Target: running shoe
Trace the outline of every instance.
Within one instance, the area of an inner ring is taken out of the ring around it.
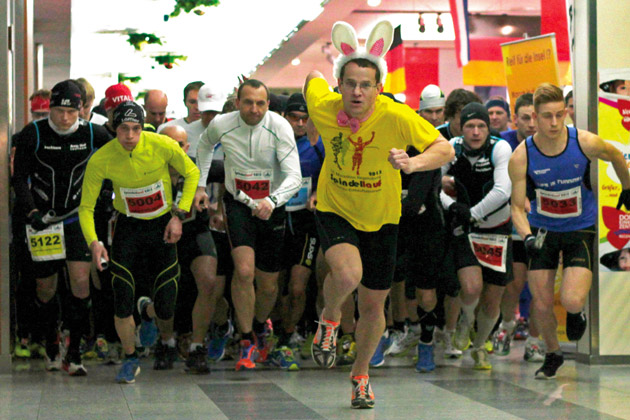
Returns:
[[[336,357],[336,339],[339,328],[339,323],[322,320],[318,321],[318,328],[312,343],[311,350],[312,357],[316,364],[325,368],[332,368],[334,365]]]
[[[556,377],[557,370],[561,367],[564,361],[563,355],[558,355],[554,353],[546,353],[544,361],[542,366],[536,371],[535,376],[536,379],[552,379]]]
[[[177,349],[174,345],[173,347],[163,344],[161,340],[158,340],[154,356],[155,357],[154,364],[154,370],[167,370],[172,369],[174,363],[177,358]]]
[[[500,328],[493,334],[493,346],[496,354],[500,356],[505,356],[509,355],[510,351],[511,343],[513,334],[504,328]]]
[[[347,334],[341,337],[340,341],[340,345],[338,346],[339,352],[338,358],[337,363],[336,361],[337,366],[346,366],[351,365],[354,363],[357,354],[356,345],[353,335]]]
[[[392,344],[387,350],[387,354],[390,354],[395,357],[403,357],[407,356],[410,350],[415,348],[420,338],[421,334],[421,327],[419,323],[416,325],[412,324],[406,327],[406,331],[401,341],[397,345]]]
[[[96,339],[94,348],[98,360],[105,360],[107,357],[109,351],[108,344],[106,340],[103,335],[98,335]]]
[[[351,402],[351,407],[357,409],[366,409],[373,408],[375,403],[375,398],[370,384],[368,375],[362,375],[360,376],[352,376],[351,380],[353,388]]]
[[[545,352],[544,343],[540,340],[531,336],[527,338],[525,345],[525,349],[523,358],[527,362],[543,362],[545,357]]]
[[[31,353],[31,358],[35,358],[42,359],[45,357],[46,353],[45,347],[40,343],[38,342],[31,342],[29,345],[29,349]]]
[[[416,371],[420,373],[425,373],[433,371],[435,368],[433,348],[433,344],[426,344],[419,342],[417,346],[417,352],[418,360],[415,367]]]
[[[453,346],[453,340],[454,332],[445,331],[443,336],[444,350],[444,357],[452,359],[459,358],[462,356],[463,352],[457,349]]]
[[[135,378],[140,372],[140,364],[139,359],[134,357],[135,358],[127,358],[122,365],[117,374],[115,379],[117,383],[126,384],[131,384],[135,382]]]
[[[462,311],[458,320],[455,332],[453,336],[453,343],[454,347],[461,351],[465,351],[469,347],[471,342],[470,335],[472,328],[472,322],[468,320],[466,314]]]
[[[526,340],[529,336],[529,324],[528,319],[522,318],[518,319],[514,334],[514,340]]]
[[[290,348],[293,350],[294,354],[300,352],[301,348],[301,347],[305,341],[305,339],[296,329],[291,335],[289,339],[288,346]]]
[[[380,339],[376,349],[369,363],[370,367],[378,367],[383,366],[385,361],[385,357],[384,352],[389,346],[390,342],[389,335],[389,331],[386,329]]]
[[[191,352],[189,352],[189,356],[186,362],[186,367],[188,372],[194,374],[206,374],[210,373],[210,369],[208,365],[207,357],[208,351],[204,346],[200,346]]]
[[[282,369],[290,371],[296,371],[300,370],[300,366],[294,356],[293,351],[289,347],[283,346],[272,351],[272,352],[269,358],[269,362],[274,365]]]
[[[256,345],[249,340],[240,340],[240,358],[236,364],[235,369],[236,371],[245,370],[253,370],[256,366],[254,361],[257,359],[258,355]]]
[[[137,331],[137,333],[141,346],[146,347],[150,347],[154,346],[158,338],[158,329],[153,318],[149,321],[146,320],[146,308],[154,302],[148,297],[143,296],[138,299],[137,304],[138,313],[141,315],[141,324]]]
[[[581,339],[584,334],[586,330],[587,324],[587,320],[585,312],[581,310],[581,312],[574,314],[567,312],[566,325],[566,332],[567,338],[571,341],[577,341]]]
[[[402,345],[407,334],[407,329],[405,326],[405,331],[393,330],[390,335],[390,344],[387,348],[384,353],[386,355],[396,355],[400,353],[406,349]]]
[[[63,360],[62,367],[70,376],[87,376],[87,371],[82,363],[81,356],[77,354],[68,353]]]
[[[14,356],[17,358],[26,359],[30,359],[31,357],[31,352],[28,345],[21,342],[17,342],[14,349]]]
[[[311,350],[314,338],[315,338],[315,334],[313,333],[308,333],[303,343],[302,344],[300,351],[300,357],[304,360],[308,359],[311,354]]]
[[[492,366],[487,358],[489,358],[488,353],[484,346],[479,348],[475,348],[471,350],[471,355],[474,361],[474,370],[491,370]]]
[[[260,334],[256,334],[256,340],[258,356],[256,363],[265,363],[273,349],[277,340],[273,334],[273,329],[272,324],[269,318],[266,323],[264,332]]]
[[[56,371],[60,371],[62,367],[62,363],[60,354],[58,354],[51,358],[48,354],[46,354],[45,359],[45,367],[46,371],[52,372]]]
[[[225,355],[227,343],[234,333],[234,329],[232,323],[228,319],[228,323],[227,331],[222,334],[217,330],[217,327],[215,327],[210,339],[208,347],[208,356],[211,361],[217,362],[223,359]]]

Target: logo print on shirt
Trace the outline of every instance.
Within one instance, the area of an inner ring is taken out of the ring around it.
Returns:
[[[359,175],[360,167],[362,163],[363,157],[363,153],[367,146],[373,142],[375,134],[375,132],[372,132],[372,136],[370,140],[366,142],[363,141],[362,137],[358,137],[358,139],[356,142],[351,139],[351,137],[348,137],[348,141],[354,146],[354,153],[352,157],[352,170],[356,169],[356,174]]]
[[[349,143],[343,140],[343,134],[339,132],[339,135],[331,139],[331,144],[334,157],[334,162],[340,170],[342,169],[339,160],[341,160],[342,165],[345,165],[345,156],[349,148]]]
[[[542,175],[550,171],[550,168],[547,168],[539,170],[534,170],[534,173],[537,175]]]

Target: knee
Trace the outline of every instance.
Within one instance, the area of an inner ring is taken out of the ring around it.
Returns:
[[[574,296],[562,296],[561,299],[562,306],[570,313],[576,313],[580,312],[583,308],[585,304],[586,298],[578,296],[572,295]]]
[[[354,290],[359,284],[361,280],[362,276],[362,271],[360,267],[343,266],[335,269],[331,272],[334,281],[337,286],[346,290]]]
[[[537,315],[548,315],[553,312],[553,300],[546,299],[542,298],[536,298],[538,299],[533,299],[531,304],[534,310]]]
[[[243,263],[235,265],[234,269],[237,275],[235,279],[237,283],[244,284],[249,284],[253,283],[254,279],[255,271],[254,266],[247,263]]]
[[[216,277],[212,276],[205,276],[201,279],[198,279],[197,283],[197,287],[198,295],[207,296],[211,296],[217,288],[217,281]]]
[[[53,299],[55,295],[56,291],[56,287],[53,285],[37,283],[36,292],[37,297],[42,303],[46,303]]]
[[[460,293],[464,296],[471,297],[476,297],[480,296],[483,286],[482,282],[472,281],[464,281],[461,285]]]
[[[80,299],[85,299],[89,297],[90,288],[89,285],[89,278],[83,278],[77,279],[73,282],[72,288],[72,292],[74,296]]]
[[[289,286],[289,292],[291,297],[295,299],[299,299],[305,297],[306,289],[306,285],[300,282],[292,282]]]
[[[278,287],[277,282],[272,282],[268,284],[257,284],[257,296],[264,298],[275,299],[276,295],[277,297]]]
[[[418,302],[421,308],[426,312],[430,312],[436,307],[437,303],[437,297],[435,293],[431,293],[426,291],[421,292],[423,293],[418,293]]]

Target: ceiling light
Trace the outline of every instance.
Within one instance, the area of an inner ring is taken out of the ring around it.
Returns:
[[[424,33],[425,31],[425,25],[422,13],[419,13],[418,22],[419,28],[419,32]]]
[[[296,58],[292,60],[291,63],[294,66],[296,66],[300,65],[301,61],[299,58]]]
[[[513,33],[515,29],[514,26],[510,25],[505,25],[501,27],[500,32],[501,34],[505,36],[509,35]]]
[[[373,7],[377,7],[381,4],[381,0],[367,0],[367,2],[368,6]]]
[[[437,32],[439,33],[443,33],[444,31],[444,27],[441,18],[441,13],[437,13],[437,17],[436,21],[437,27]]]

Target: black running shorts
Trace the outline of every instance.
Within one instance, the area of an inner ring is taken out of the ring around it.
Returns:
[[[593,246],[595,238],[595,225],[585,229],[569,232],[548,232],[540,252],[533,257],[528,259],[528,270],[557,270],[559,263],[560,253],[562,251],[563,267],[582,267],[592,271],[593,257]],[[539,229],[532,226],[532,234],[536,235]]]
[[[316,211],[316,222],[323,251],[327,252],[332,246],[343,243],[348,243],[355,246],[359,249],[362,264],[363,276],[361,283],[367,288],[375,290],[386,290],[390,288],[393,280],[396,260],[398,225],[388,224],[383,225],[380,230],[373,232],[366,232],[355,229],[347,220],[333,213]]]
[[[282,253],[284,241],[286,214],[284,206],[274,209],[269,220],[262,220],[252,215],[252,210],[245,205],[235,200],[232,195],[226,192],[223,198],[224,207],[227,219],[227,232],[232,249],[241,246],[247,246],[253,248],[255,252],[255,267],[262,271],[272,273],[279,272],[282,268]]]

